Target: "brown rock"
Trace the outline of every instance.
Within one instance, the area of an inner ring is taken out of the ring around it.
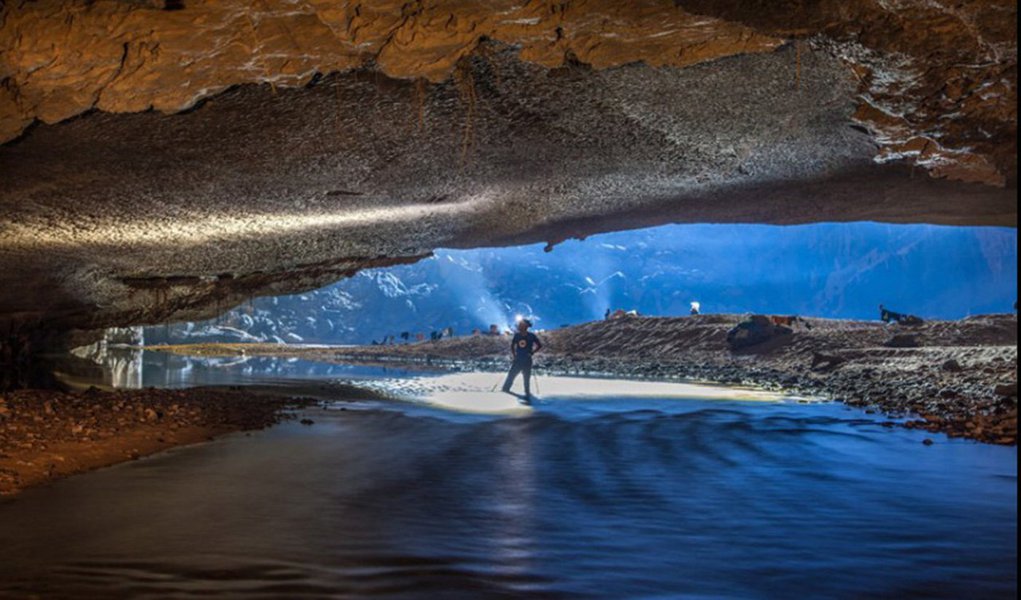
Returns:
[[[968,2],[948,8],[939,3],[911,0],[891,2],[820,0],[791,9],[788,3],[727,0],[596,0],[552,5],[542,0],[471,2],[449,0],[412,4],[390,0],[370,2],[263,0],[256,12],[242,0],[190,3],[185,10],[166,12],[144,2],[93,2],[85,11],[70,2],[55,10],[49,3],[8,3],[0,31],[0,71],[6,75],[0,88],[0,142],[14,138],[36,118],[50,124],[94,108],[110,112],[178,111],[237,83],[271,82],[274,86],[301,86],[315,74],[350,70],[373,62],[387,76],[440,81],[454,73],[459,60],[476,49],[483,37],[518,47],[522,59],[554,69],[574,60],[602,69],[642,61],[654,66],[683,66],[727,56],[772,50],[787,40],[823,35],[830,50],[841,55],[861,85],[862,102],[856,119],[875,133],[885,160],[910,159],[937,176],[999,184],[1016,174],[1016,147],[1009,138],[1016,130],[1016,3],[1000,0]],[[795,64],[791,87],[801,85]]]
[[[885,346],[893,348],[916,348],[920,346],[920,343],[917,336],[912,334],[896,334],[884,343]]]
[[[996,395],[1003,397],[1017,397],[1017,382],[1013,383],[997,384],[993,390]]]
[[[561,66],[570,56],[601,69],[644,60],[655,66],[683,66],[736,54],[774,50],[783,40],[757,33],[742,25],[690,14],[663,0],[626,3],[609,0],[590,1],[581,9],[550,10],[546,2],[499,0],[484,5],[448,0],[420,5],[410,11],[404,3],[387,0],[358,4],[317,0],[299,5],[283,0],[264,0],[255,18],[250,3],[237,0],[194,4],[175,12],[153,10],[142,3],[99,2],[67,16],[27,3],[6,9],[6,20],[0,20],[0,52],[2,72],[11,74],[0,91],[0,142],[7,141],[34,118],[51,124],[95,107],[108,112],[181,111],[205,97],[241,83],[271,82],[277,86],[302,86],[317,72],[347,71],[373,61],[384,74],[394,77],[440,81],[450,77],[459,61],[486,38],[520,46],[522,58],[551,68]]]
[[[941,365],[941,370],[949,372],[960,372],[964,369],[956,359],[949,359]]]

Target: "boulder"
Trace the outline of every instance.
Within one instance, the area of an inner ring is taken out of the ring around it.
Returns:
[[[994,391],[995,394],[1002,397],[1017,397],[1017,382],[1013,383],[1001,384],[995,386]]]
[[[961,364],[957,360],[953,359],[949,359],[941,365],[941,370],[948,372],[960,372],[964,370]]]
[[[894,348],[916,348],[921,346],[917,336],[912,334],[896,334],[883,344],[887,347]]]
[[[821,370],[827,370],[835,368],[846,362],[846,358],[835,355],[828,355],[814,351],[811,366],[812,370],[820,369]]]
[[[791,339],[794,330],[787,327],[774,324],[769,317],[761,315],[753,315],[730,330],[727,335],[727,343],[732,351],[737,351],[750,349],[761,350],[771,349],[785,343]]]

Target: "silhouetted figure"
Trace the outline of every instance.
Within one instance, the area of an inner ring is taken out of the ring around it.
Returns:
[[[410,332],[405,331],[400,334],[401,339],[405,342],[408,342],[410,337]]]
[[[699,301],[694,301],[690,303],[690,313],[692,316],[699,315],[701,310],[701,305]]]
[[[542,348],[542,344],[536,335],[527,330],[533,325],[528,319],[521,319],[516,326],[518,330],[513,337],[511,342],[512,364],[502,389],[508,394],[518,374],[523,374],[524,394],[526,399],[530,399],[530,381],[533,355]]]
[[[612,312],[611,309],[612,308],[607,308],[605,313],[604,316],[604,320],[609,320]]]

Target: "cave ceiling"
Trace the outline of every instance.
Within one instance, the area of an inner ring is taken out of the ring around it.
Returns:
[[[307,290],[368,267],[414,261],[438,248],[558,241],[610,230],[674,222],[796,223],[858,220],[1016,226],[1016,2],[908,0],[683,0],[589,1],[470,0],[396,1],[284,0],[183,2],[38,0],[0,4],[0,326],[67,330],[206,317],[252,296]]]

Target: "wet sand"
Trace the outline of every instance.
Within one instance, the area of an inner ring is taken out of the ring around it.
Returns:
[[[726,333],[744,318],[740,315],[705,315],[694,317],[672,318],[643,317],[590,323],[540,333],[547,346],[535,360],[538,373],[610,376],[632,380],[681,380],[753,387],[796,395],[823,396],[888,416],[906,427],[1011,446],[1017,440],[1017,315],[988,315],[953,321],[931,321],[915,328],[860,321],[806,319],[811,327],[799,326],[782,344],[733,353],[726,344]],[[387,365],[420,364],[469,371],[499,371],[508,368],[508,340],[500,336],[471,336],[445,340],[386,346],[297,346],[266,344],[206,344],[163,347],[159,349],[194,356],[265,356],[296,357],[308,360]]]
[[[397,399],[419,403],[445,410],[465,413],[517,415],[529,413],[535,404],[543,402],[545,398],[569,399],[573,401],[599,400],[609,398],[620,400],[655,398],[662,400],[673,400],[695,398],[712,401],[778,402],[788,400],[807,402],[811,400],[802,398],[791,398],[781,393],[745,388],[670,382],[636,381],[557,376],[534,376],[532,383],[532,398],[524,397],[520,377],[509,394],[501,391],[503,376],[497,373],[467,372],[428,377],[393,379],[381,379],[377,381],[365,381],[361,385]]]

